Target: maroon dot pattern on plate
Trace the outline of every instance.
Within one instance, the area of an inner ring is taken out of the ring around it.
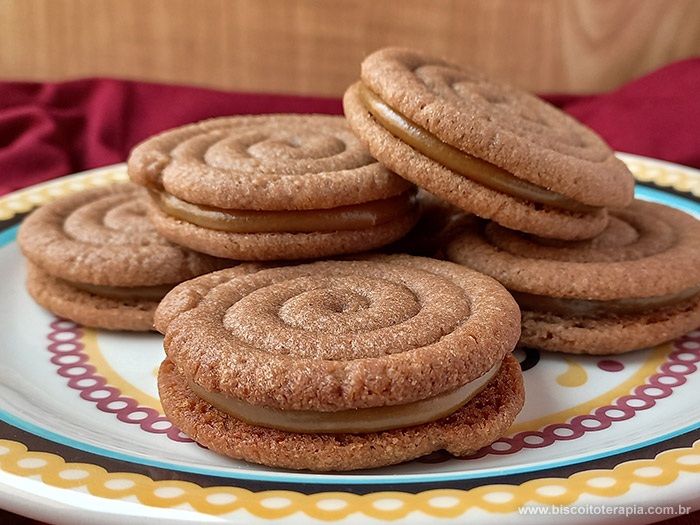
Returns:
[[[140,406],[136,400],[122,394],[118,388],[108,385],[106,379],[98,374],[96,368],[88,362],[89,358],[84,352],[84,345],[81,340],[83,335],[80,325],[64,319],[57,319],[50,324],[51,332],[47,335],[50,343],[46,349],[53,354],[50,361],[58,367],[57,373],[68,380],[68,387],[80,391],[80,398],[95,404],[96,408],[103,412],[115,414],[118,420],[130,424],[137,424],[144,431],[156,434],[166,434],[171,440],[179,442],[193,442],[190,438],[181,433],[167,418],[152,407]]]
[[[597,365],[601,370],[609,372],[616,372],[624,370],[624,364],[618,361],[614,360],[602,360],[597,363]]]
[[[686,383],[686,376],[695,372],[700,361],[700,331],[695,331],[673,342],[673,350],[657,372],[649,378],[646,384],[635,387],[630,394],[619,398],[610,405],[598,407],[590,414],[578,415],[563,423],[550,424],[539,430],[521,432],[509,437],[504,437],[474,454],[456,459],[471,460],[491,455],[510,455],[526,448],[544,448],[558,441],[568,441],[577,439],[590,432],[609,428],[613,423],[630,419],[638,412],[652,408],[658,399],[666,398],[673,393],[673,389]],[[138,405],[137,401],[121,394],[120,390],[107,384],[105,378],[97,374],[96,368],[88,362],[81,339],[83,335],[80,325],[61,319],[57,319],[50,324],[48,351],[53,354],[51,362],[58,366],[57,374],[68,379],[68,386],[80,391],[80,397],[95,404],[98,409],[104,412],[116,414],[118,420],[130,424],[136,424],[146,432],[167,435],[171,440],[179,442],[193,442],[163,416],[152,408]],[[622,363],[612,360],[603,360],[597,363],[600,369],[608,371],[619,371],[625,367]],[[447,454],[436,453],[415,461],[427,463],[440,463],[454,458]]]
[[[521,432],[509,437],[504,437],[470,456],[456,458],[462,460],[471,460],[491,455],[504,455],[513,454],[527,448],[544,448],[558,441],[568,441],[577,439],[590,432],[608,428],[614,423],[631,419],[639,411],[650,409],[656,404],[656,400],[668,397],[673,393],[673,389],[686,383],[686,377],[697,370],[700,359],[700,331],[695,331],[672,342],[673,350],[657,372],[648,379],[646,384],[635,387],[630,394],[617,399],[610,405],[598,407],[590,414],[578,415],[563,423],[550,424],[539,430]],[[417,460],[429,463],[438,463],[450,460],[453,456],[436,454]],[[620,371],[624,364],[608,359],[609,371]]]

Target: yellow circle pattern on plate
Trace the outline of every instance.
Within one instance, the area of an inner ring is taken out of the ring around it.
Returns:
[[[569,505],[574,503],[584,494],[609,498],[624,495],[634,483],[651,486],[664,486],[670,484],[683,472],[700,474],[700,440],[691,447],[664,451],[654,459],[629,461],[607,470],[591,470],[576,473],[567,478],[543,478],[516,485],[489,485],[467,490],[437,489],[414,494],[395,491],[358,495],[341,492],[327,492],[308,495],[290,491],[270,491],[252,492],[246,489],[220,486],[204,487],[186,481],[155,481],[140,474],[109,472],[99,466],[82,463],[67,463],[56,454],[28,451],[25,445],[9,440],[0,440],[0,465],[5,472],[24,477],[39,476],[46,485],[67,489],[83,487],[94,496],[115,499],[135,497],[145,505],[162,508],[172,508],[185,504],[204,514],[223,515],[242,509],[259,518],[280,519],[301,511],[311,518],[329,522],[341,520],[356,512],[372,518],[391,521],[403,518],[413,512],[420,512],[431,517],[454,518],[476,507],[492,513],[511,513],[528,504]]]
[[[125,166],[117,165],[85,173],[81,175],[42,184],[0,198],[0,220],[8,220],[20,213],[29,212],[34,208],[47,203],[59,197],[87,189],[122,182],[129,181]]]
[[[670,166],[646,162],[645,159],[632,156],[623,156],[622,159],[625,162],[637,181],[644,182],[652,182],[663,187],[669,187],[681,192],[690,193],[700,198],[700,177],[696,173],[684,170],[682,166]]]

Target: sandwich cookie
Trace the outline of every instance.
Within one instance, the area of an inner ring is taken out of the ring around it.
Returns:
[[[396,464],[445,448],[454,455],[469,454],[503,436],[525,402],[520,366],[511,353],[519,337],[520,319],[518,307],[506,290],[493,279],[453,263],[409,256],[374,255],[358,260],[337,260],[263,269],[246,264],[197,278],[175,288],[157,308],[157,328],[165,334],[164,346],[167,357],[160,369],[158,381],[161,402],[169,420],[198,443],[226,456],[276,467],[321,471],[361,469]]]
[[[150,188],[153,203],[150,215],[159,232],[172,241],[215,256],[246,260],[302,259],[364,251],[385,245],[405,235],[419,218],[414,186],[378,164],[354,136],[342,117],[317,115],[261,115],[218,118],[178,128],[148,139],[133,150],[127,163],[131,180]]]
[[[522,309],[522,345],[541,349],[575,353],[616,354],[658,344],[674,339],[700,326],[700,221],[678,210],[656,203],[636,201],[627,208],[610,210],[610,222],[602,234],[592,240],[573,242],[548,240],[508,230],[496,224],[476,219],[449,243],[446,251],[449,259],[490,275],[502,283],[513,295]]]
[[[362,62],[361,80],[347,90],[343,100],[345,115],[356,134],[382,164],[421,187],[463,209],[511,228],[551,238],[575,240],[593,237],[604,229],[607,222],[606,206],[627,206],[633,199],[634,177],[600,137],[587,127],[535,96],[490,79],[479,72],[407,49],[389,48],[374,52]]]
[[[27,259],[27,288],[30,294],[41,306],[60,316],[88,326],[118,330],[153,331],[153,317],[158,302],[175,285],[190,278],[231,265],[231,260],[219,259],[174,245],[159,235],[145,215],[149,197],[144,189],[130,182],[91,189],[58,199],[38,209],[25,219],[18,232],[18,244]]]

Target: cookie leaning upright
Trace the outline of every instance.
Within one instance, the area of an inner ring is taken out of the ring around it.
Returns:
[[[369,250],[396,240],[408,232],[418,219],[414,186],[378,164],[355,137],[342,117],[317,115],[260,115],[217,118],[168,131],[147,140],[133,150],[127,163],[131,179],[149,188],[153,199],[150,215],[160,233],[174,242],[217,256],[245,260],[304,259]]]
[[[505,229],[494,223],[477,220],[454,238],[447,248],[447,258],[494,277],[512,293],[522,309],[522,345],[565,352],[599,354],[624,352],[669,341],[700,326],[700,221],[681,211],[656,203],[636,201],[625,209],[610,209],[610,221],[603,233],[591,240],[572,242],[549,240]]]
[[[597,134],[556,108],[530,94],[490,79],[479,72],[407,49],[387,48],[369,55],[362,63],[361,80],[346,90],[343,103],[346,116],[356,134],[382,164],[421,187],[463,209],[497,222],[506,227],[552,238],[571,239],[590,238],[601,232],[607,223],[606,207],[627,205],[632,201],[634,182],[631,173]]]
[[[403,462],[444,448],[455,455],[467,455],[503,436],[522,407],[524,396],[521,368],[511,353],[519,337],[520,315],[516,303],[501,285],[487,276],[449,262],[409,256],[372,255],[358,260],[322,261],[294,266],[266,268],[257,263],[247,263],[188,281],[174,289],[159,305],[155,324],[165,335],[164,346],[167,357],[161,366],[158,380],[161,403],[169,419],[197,442],[218,453],[268,466],[321,471],[371,468]]]
[[[225,267],[231,262],[216,258],[174,245],[159,235],[146,217],[147,195],[144,189],[130,182],[91,189],[60,198],[39,208],[24,220],[18,232],[18,244],[27,259],[27,288],[31,296],[42,306],[58,315],[88,326],[120,330],[153,331],[153,316],[159,301],[174,285],[193,277]]]

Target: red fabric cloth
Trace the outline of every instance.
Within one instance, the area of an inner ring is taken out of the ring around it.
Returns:
[[[89,79],[58,83],[0,82],[0,194],[74,172],[124,161],[129,151],[136,143],[157,132],[186,123],[220,115],[284,112],[342,114],[342,107],[339,99],[236,93],[230,93],[196,88],[104,79]],[[544,96],[547,100],[559,106],[601,134],[614,149],[649,156],[700,168],[700,57],[674,63],[634,81],[611,93],[589,96]]]
[[[75,172],[125,161],[129,151],[134,145],[153,134],[177,126],[215,116],[280,112],[342,114],[342,107],[339,99],[236,93],[230,93],[196,88],[106,79],[87,79],[58,83],[0,82],[0,194]]]
[[[617,90],[607,94],[591,96],[548,96],[544,97],[596,131],[617,151],[634,153],[693,167],[700,168],[700,57],[674,63],[629,83]]]

